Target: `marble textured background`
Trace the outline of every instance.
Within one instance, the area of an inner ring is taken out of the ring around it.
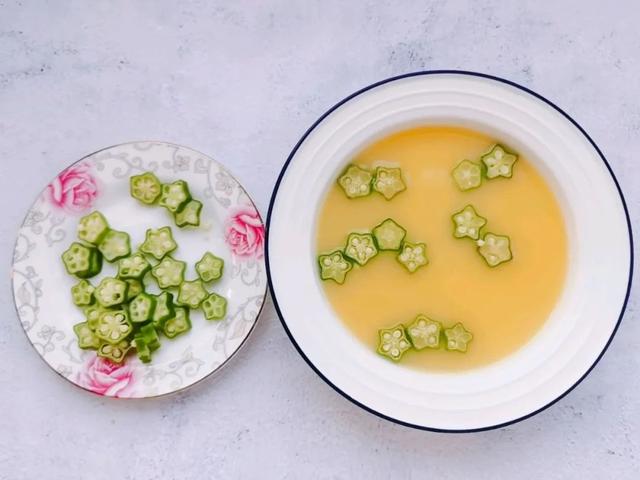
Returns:
[[[287,154],[306,128],[332,104],[360,87],[389,76],[421,69],[454,68],[483,71],[515,80],[558,103],[579,121],[599,144],[618,175],[635,220],[640,202],[637,155],[640,148],[640,31],[640,4],[634,0],[610,2],[588,1],[313,1],[18,1],[0,0],[0,203],[4,217],[0,229],[0,265],[8,272],[15,232],[33,198],[52,176],[74,159],[101,147],[137,139],[165,139],[207,152],[227,165],[253,195],[262,213],[266,213],[272,187]],[[54,375],[32,351],[15,317],[7,276],[0,291],[0,479],[15,479],[352,478],[546,478],[635,478],[640,467],[640,327],[637,322],[638,290],[634,290],[626,317],[608,353],[587,380],[565,399],[536,417],[504,429],[473,435],[432,434],[408,429],[380,420],[345,401],[318,378],[295,352],[269,304],[250,343],[222,376],[177,396],[151,401],[107,401],[84,393]]]

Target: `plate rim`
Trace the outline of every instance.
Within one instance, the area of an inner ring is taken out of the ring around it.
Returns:
[[[19,234],[13,244],[10,271],[10,287],[12,302],[20,328],[29,345],[45,365],[59,377],[72,386],[97,397],[116,400],[139,401],[166,397],[181,393],[209,379],[214,378],[220,373],[245,346],[255,330],[264,309],[270,289],[268,275],[260,307],[257,312],[255,320],[239,346],[219,365],[203,377],[190,384],[171,391],[155,395],[148,395],[137,397],[119,397],[111,395],[104,395],[87,388],[71,380],[55,369],[36,348],[22,324],[16,301],[16,289],[13,279],[14,260],[13,256],[19,240]],[[122,142],[104,147],[84,155],[80,158],[70,163],[56,174],[52,179],[56,177],[69,168],[79,164],[91,157],[105,151],[115,148],[130,145],[147,143],[152,144],[160,144],[190,150],[214,162],[226,172],[238,185],[244,192],[247,198],[255,210],[265,230],[265,249],[264,260],[266,273],[266,224],[256,204],[244,186],[229,169],[215,158],[198,150],[188,146],[173,142],[161,140],[133,140]],[[44,189],[41,189],[33,202],[30,203],[25,216],[18,227],[18,232],[23,228],[28,214],[37,203]]]
[[[277,315],[289,339],[299,354],[307,364],[321,379],[342,396],[367,412],[394,423],[419,430],[443,433],[471,433],[492,430],[508,426],[535,416],[555,404],[576,388],[593,370],[608,349],[619,328],[630,297],[634,266],[634,247],[632,227],[627,204],[618,180],[605,156],[592,138],[570,115],[550,100],[528,88],[508,79],[484,73],[465,70],[443,69],[411,72],[390,77],[370,84],[354,92],[336,103],[326,111],[307,129],[294,146],[281,169],[277,179],[270,199],[266,222],[265,248],[264,253],[268,286]],[[332,113],[354,98],[368,91],[389,83],[407,78],[431,75],[456,75],[481,78],[508,85],[534,97],[559,113],[575,127],[588,141],[603,162],[613,181],[619,196],[625,217],[627,226],[630,251],[627,285],[623,303],[615,325],[605,345],[593,363],[575,383],[554,399],[541,407],[527,414],[502,423],[469,429],[451,429],[439,428],[407,422],[380,412],[357,400],[331,382],[313,363],[306,355],[290,331],[281,310],[273,287],[269,256],[270,228],[275,202],[281,182],[292,160],[300,147],[311,133]]]

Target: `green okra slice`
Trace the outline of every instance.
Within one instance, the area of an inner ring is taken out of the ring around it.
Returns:
[[[161,195],[162,185],[156,176],[151,172],[144,172],[144,173],[130,177],[130,193],[132,197],[143,203],[150,205],[155,203]]]
[[[141,293],[145,291],[143,283],[138,279],[129,278],[131,279],[124,279],[125,283],[128,285],[126,301],[130,301],[134,298]]]
[[[423,243],[415,243],[405,242],[397,257],[398,262],[404,266],[410,273],[413,273],[420,268],[428,263],[426,252],[426,245]]]
[[[100,243],[98,247],[107,262],[114,262],[122,258],[129,256],[131,252],[130,238],[128,233],[114,230],[109,230]]]
[[[85,314],[86,323],[92,331],[95,331],[97,328],[100,316],[106,309],[98,305],[91,305],[83,310],[84,316]]]
[[[105,217],[99,212],[99,211],[95,211],[83,217],[79,220],[77,231],[78,238],[83,241],[98,246],[109,231],[109,225]]]
[[[141,293],[132,299],[129,305],[129,318],[132,323],[143,323],[152,320],[156,304],[156,297],[149,294]]]
[[[338,183],[348,198],[356,198],[366,196],[371,193],[371,184],[373,179],[373,175],[370,171],[355,165],[350,165],[342,175],[338,178]]]
[[[343,252],[339,250],[334,251],[326,254],[322,254],[318,256],[318,262],[320,269],[320,276],[322,280],[332,280],[339,284],[343,284],[348,273],[352,268],[352,263],[344,256]]]
[[[101,280],[94,292],[94,296],[101,307],[111,307],[119,305],[125,302],[127,298],[127,294],[129,286],[125,281],[116,278],[106,277]]]
[[[129,336],[133,329],[127,313],[125,310],[109,310],[103,312],[100,316],[95,333],[100,339],[112,344],[116,344]]]
[[[377,351],[380,355],[384,356],[395,362],[399,361],[406,352],[411,348],[411,344],[406,335],[404,327],[401,323],[388,329],[383,329],[379,330],[379,339]]]
[[[497,144],[492,147],[492,149],[480,158],[481,159],[486,168],[486,177],[489,179],[493,179],[499,177],[511,178],[513,174],[513,167],[518,158],[516,154],[507,151],[502,145]]]
[[[216,256],[209,252],[206,252],[200,260],[195,265],[196,272],[202,281],[207,283],[218,279],[222,277],[224,265],[224,260]]]
[[[158,283],[159,287],[163,289],[180,286],[184,281],[184,274],[186,267],[186,263],[182,261],[176,260],[169,256],[165,256],[157,265],[152,268],[151,273]]]
[[[84,349],[91,349],[95,350],[98,349],[101,343],[100,339],[98,338],[89,326],[87,322],[82,322],[74,325],[73,330],[76,335],[78,340],[78,344],[79,348]]]
[[[498,235],[491,233],[487,233],[484,238],[476,242],[478,247],[477,249],[479,253],[485,260],[488,266],[495,267],[505,262],[512,260],[512,254],[510,244],[510,239],[508,236]]]
[[[169,338],[173,338],[191,329],[191,323],[188,309],[181,307],[176,307],[174,317],[165,321],[163,328],[164,334]]]
[[[195,280],[193,281],[184,281],[179,287],[177,299],[178,304],[195,309],[199,308],[203,300],[207,298],[208,294],[201,280]]]
[[[189,191],[188,184],[182,180],[178,180],[172,183],[162,185],[161,192],[158,204],[164,207],[172,213],[179,212],[191,199],[191,195]]]
[[[69,274],[81,278],[89,278],[99,273],[102,265],[101,261],[102,257],[97,249],[74,241],[67,250],[62,255],[62,260],[66,270]]]
[[[87,306],[91,305],[94,301],[94,294],[95,288],[85,279],[81,280],[71,288],[72,299],[75,305],[80,306]]]
[[[426,348],[439,349],[442,330],[442,324],[423,315],[418,315],[414,321],[409,325],[406,328],[407,335],[413,347],[419,350]]]
[[[401,247],[407,232],[407,231],[391,218],[387,218],[372,230],[373,235],[377,248],[382,251],[383,250],[398,251]]]
[[[227,301],[223,296],[213,293],[202,301],[201,307],[207,320],[219,320],[223,319],[226,315],[227,305]]]
[[[444,334],[446,339],[446,348],[451,351],[455,351],[466,352],[468,347],[469,342],[473,339],[473,335],[468,331],[464,327],[461,323],[457,323],[452,327],[444,330]]]
[[[383,195],[385,199],[390,200],[399,193],[407,189],[402,177],[401,168],[376,167],[375,176],[373,180],[373,189],[377,192]]]
[[[121,363],[124,359],[131,347],[131,343],[127,340],[123,340],[115,344],[109,343],[104,343],[100,346],[98,350],[97,355],[101,357],[106,358],[116,363]]]
[[[452,215],[452,219],[454,226],[454,237],[459,238],[467,237],[478,241],[482,227],[486,225],[487,221],[486,218],[480,216],[476,211],[472,205],[467,205],[461,210]]]
[[[344,252],[345,255],[360,265],[363,266],[378,254],[378,250],[373,237],[371,233],[352,233],[348,236]]]
[[[468,160],[463,160],[452,170],[452,176],[456,184],[461,191],[465,191],[479,187],[482,182],[482,166]]]
[[[185,204],[181,209],[173,214],[176,225],[181,228],[188,227],[188,226],[195,227],[200,226],[200,217],[203,204],[199,200],[192,199]]]
[[[134,253],[133,255],[123,258],[118,261],[118,277],[122,279],[142,279],[147,272],[151,269],[151,265],[142,253]]]
[[[172,231],[170,227],[166,226],[155,230],[150,228],[146,232],[145,240],[139,249],[144,253],[151,255],[158,260],[160,260],[168,254],[174,251],[178,247],[173,237]]]
[[[174,306],[173,295],[169,292],[165,291],[156,296],[156,305],[152,320],[154,326],[158,329],[162,330],[165,321],[175,316],[175,310]]]

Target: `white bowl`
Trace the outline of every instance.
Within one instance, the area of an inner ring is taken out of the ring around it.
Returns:
[[[624,199],[610,167],[592,140],[571,118],[554,105],[533,92],[505,80],[469,72],[438,71],[412,74],[386,80],[355,93],[327,112],[307,131],[287,160],[274,191],[268,215],[267,266],[273,299],[283,324],[295,346],[312,368],[339,393],[372,413],[408,426],[441,431],[470,431],[494,428],[521,420],[544,409],[573,389],[589,372],[608,347],[623,314],[631,284],[633,252],[631,230]],[[569,263],[566,283],[558,303],[540,331],[522,349],[489,366],[459,373],[428,373],[397,366],[378,356],[353,336],[335,314],[324,296],[316,268],[316,219],[325,194],[351,156],[367,144],[389,134],[415,125],[450,124],[473,128],[505,141],[532,161],[553,187],[564,213],[568,233]]]

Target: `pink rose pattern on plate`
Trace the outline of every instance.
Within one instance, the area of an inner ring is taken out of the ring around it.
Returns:
[[[229,217],[226,227],[226,241],[232,251],[236,256],[262,258],[264,251],[264,243],[265,233],[264,226],[256,209],[252,206],[241,206],[234,210],[234,213]]]
[[[68,168],[61,173],[47,186],[46,193],[51,204],[69,213],[82,213],[91,208],[98,194],[98,188],[97,183],[91,172],[91,165],[86,162],[81,162]]]
[[[77,374],[76,383],[82,387],[95,393],[100,395],[125,398],[132,396],[134,384],[134,369],[125,363],[119,364],[93,354]]]

